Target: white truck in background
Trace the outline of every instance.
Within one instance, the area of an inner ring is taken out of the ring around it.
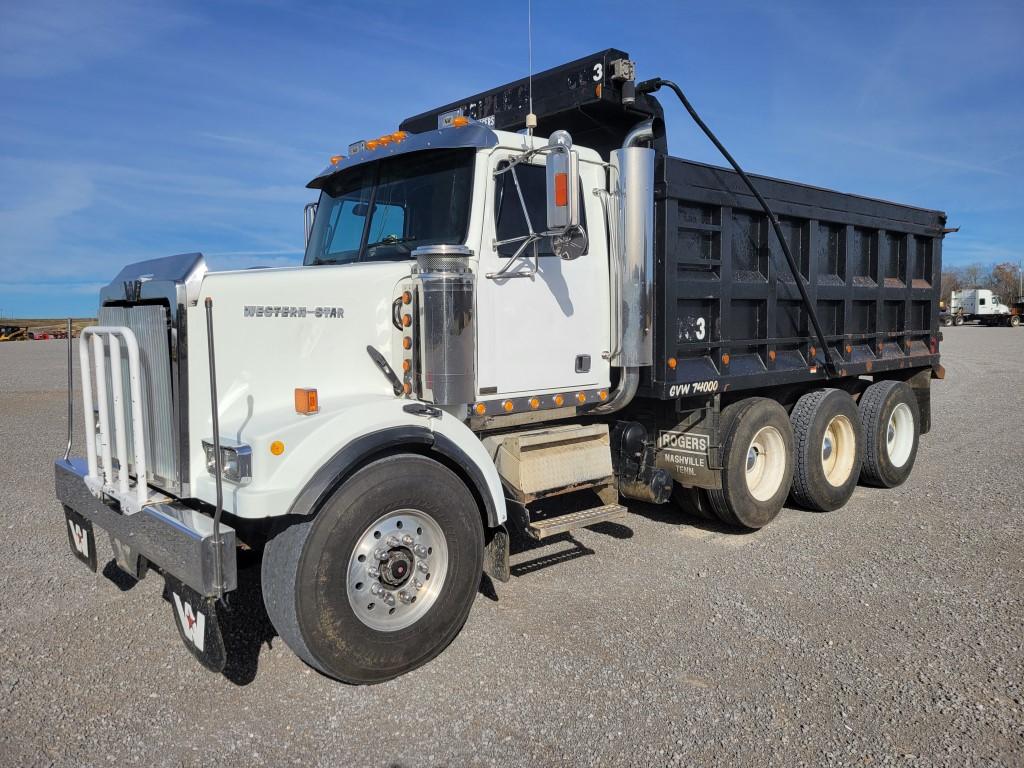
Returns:
[[[948,310],[942,317],[942,321],[945,326],[962,325],[968,322],[976,322],[982,325],[991,326],[1004,325],[1017,328],[1021,322],[1021,314],[1009,306],[1002,303],[1000,297],[988,289],[974,288],[951,292]]]

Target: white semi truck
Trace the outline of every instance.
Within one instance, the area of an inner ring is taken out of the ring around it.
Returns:
[[[210,273],[199,253],[128,265],[101,293],[98,325],[83,330],[79,347],[85,426],[85,456],[56,460],[56,487],[73,553],[96,570],[96,530],[107,531],[116,564],[133,577],[161,573],[181,638],[203,665],[221,670],[227,660],[220,620],[238,583],[237,549],[261,550],[263,602],[276,630],[296,655],[324,674],[356,684],[387,680],[439,655],[466,621],[483,573],[509,580],[510,527],[538,540],[611,519],[628,520],[625,499],[674,504],[738,528],[757,529],[773,519],[787,500],[818,512],[842,508],[859,481],[890,488],[907,479],[930,420],[930,381],[939,377],[938,306],[944,214],[743,173],[669,80],[637,81],[629,55],[610,48],[526,79],[408,119],[396,131],[351,145],[309,183],[319,201],[307,207],[305,262],[285,268]],[[669,157],[658,89],[673,90],[733,166],[730,170]]]
[[[948,311],[942,314],[941,320],[944,326],[961,325],[967,322],[976,322],[986,326],[1006,325],[1017,328],[1021,322],[1020,311],[1002,303],[1000,297],[987,289],[965,289],[960,291],[952,290]]]

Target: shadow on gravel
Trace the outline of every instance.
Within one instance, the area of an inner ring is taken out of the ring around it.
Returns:
[[[259,655],[264,645],[271,648],[271,641],[278,636],[264,608],[261,583],[260,554],[250,552],[244,553],[239,552],[238,588],[230,593],[227,608],[219,607],[218,612],[221,621],[227,654],[227,665],[223,673],[227,679],[239,686],[247,685],[255,679],[258,667]]]
[[[107,562],[102,571],[103,576],[122,592],[126,592],[134,588],[138,583],[138,581],[120,569],[117,565],[116,560],[112,559]]]

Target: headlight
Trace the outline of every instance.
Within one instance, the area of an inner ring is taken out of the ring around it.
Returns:
[[[249,445],[237,442],[229,439],[222,439],[220,447],[221,453],[222,479],[238,484],[246,484],[252,480],[252,451]],[[216,476],[216,468],[215,451],[212,439],[206,439],[202,441],[205,454],[207,471],[212,476]]]

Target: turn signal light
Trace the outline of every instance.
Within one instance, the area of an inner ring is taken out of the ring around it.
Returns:
[[[568,173],[555,173],[555,204],[559,207],[566,207],[568,203]]]
[[[474,405],[474,412],[478,415],[484,415],[486,412],[486,405],[481,402]]]
[[[294,391],[294,397],[295,409],[297,413],[305,415],[311,415],[319,412],[318,401],[318,394],[316,388],[296,388]]]
[[[285,449],[284,443],[279,440],[274,440],[270,445],[270,452],[275,456],[279,456],[283,454]]]
[[[582,404],[586,402],[586,394],[582,392],[581,392],[577,394],[576,398],[578,402]]]
[[[608,391],[603,389],[598,392],[598,396],[601,401],[603,401],[607,400],[608,396]]]
[[[503,409],[507,412],[511,412],[514,408],[514,404],[511,400],[507,400],[503,402]]]
[[[554,396],[553,400],[556,406],[562,406],[564,403],[564,399],[563,395],[559,394]]]
[[[534,396],[529,402],[531,409],[535,409],[539,408],[540,404],[540,400]]]

